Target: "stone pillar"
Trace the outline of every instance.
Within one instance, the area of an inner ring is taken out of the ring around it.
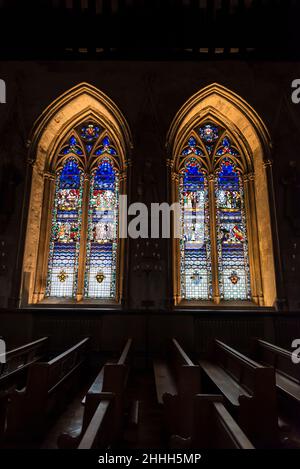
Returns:
[[[52,223],[52,211],[55,189],[55,174],[46,171],[43,176],[44,185],[43,194],[41,216],[40,233],[37,237],[39,243],[36,267],[35,272],[35,278],[33,295],[32,302],[37,303],[43,299],[45,294],[47,278],[48,264],[51,223]]]
[[[274,187],[272,164],[272,159],[268,159],[264,161],[264,166],[267,179],[269,198],[272,234],[273,239],[274,261],[275,267],[276,289],[277,295],[275,307],[279,310],[284,310],[288,309],[283,272],[280,245],[278,227],[276,208],[276,201]]]

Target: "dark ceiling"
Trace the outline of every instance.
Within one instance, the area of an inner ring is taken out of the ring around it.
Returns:
[[[192,58],[244,58],[251,57],[267,59],[299,58],[298,20],[300,11],[300,0],[30,0],[0,0],[1,25],[0,38],[0,50],[1,58],[91,58],[139,58],[143,59]]]

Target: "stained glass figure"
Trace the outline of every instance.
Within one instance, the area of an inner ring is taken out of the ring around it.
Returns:
[[[85,297],[94,298],[115,298],[116,294],[117,248],[118,218],[118,210],[119,182],[118,175],[110,159],[105,157],[100,163],[95,171],[91,174],[90,185],[89,214],[88,223],[88,239],[86,259],[85,286]]]
[[[225,158],[222,162],[216,174],[215,186],[216,190],[217,220],[217,239],[219,282],[219,286],[221,299],[228,300],[244,300],[251,299],[250,280],[247,234],[244,203],[244,193],[242,177],[240,172],[229,158]]]
[[[56,182],[55,197],[52,218],[52,222],[48,266],[48,272],[46,290],[46,296],[57,297],[74,297],[77,289],[77,276],[81,218],[82,190],[82,186],[83,174],[79,167],[76,158],[70,157],[66,161],[62,169],[56,173]]]
[[[181,264],[181,293],[182,297],[189,300],[210,299],[212,295],[211,263],[209,223],[208,191],[206,174],[202,171],[200,163],[196,159],[192,158],[187,161],[184,169],[180,172],[180,183],[179,187],[180,193],[182,230],[182,234],[180,242]]]

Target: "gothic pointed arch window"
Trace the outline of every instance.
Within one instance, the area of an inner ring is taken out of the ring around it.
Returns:
[[[76,298],[81,285],[78,285],[78,279],[84,279],[83,292],[84,298],[116,299],[116,282],[118,259],[118,219],[119,179],[118,154],[116,149],[106,131],[96,122],[92,120],[81,124],[72,130],[70,134],[62,144],[53,163],[53,171],[55,175],[55,189],[50,232],[50,242],[48,262],[47,281],[45,297],[68,298]],[[80,250],[82,254],[80,260]]]
[[[168,147],[170,154],[168,161],[172,203],[179,202],[181,217],[180,237],[172,239],[173,279],[173,300],[175,305],[199,303],[205,305],[225,303],[232,305],[248,305],[273,306],[276,299],[276,282],[275,278],[269,205],[268,182],[270,167],[270,159],[266,159],[269,143],[267,130],[255,112],[239,97],[225,88],[215,84],[204,89],[192,97],[178,112],[171,126],[168,136]]]
[[[243,175],[244,175],[243,159],[240,151],[226,130],[220,126],[209,122],[195,128],[185,143],[181,152],[179,168],[179,198],[181,205],[182,221],[182,236],[180,242],[180,273],[181,297],[187,300],[210,300],[215,297],[225,300],[251,300],[251,292],[247,232],[247,224],[245,211]]]
[[[26,303],[73,303],[77,301],[102,303],[122,303],[124,296],[125,237],[119,236],[119,214],[120,195],[126,195],[128,159],[128,153],[132,147],[130,131],[124,117],[116,106],[108,97],[92,86],[84,83],[75,87],[56,100],[42,115],[35,125],[30,148],[32,175],[28,225],[25,243],[23,289],[27,294]]]

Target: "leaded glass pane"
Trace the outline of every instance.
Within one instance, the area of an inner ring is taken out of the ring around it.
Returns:
[[[104,158],[92,174],[90,181],[90,192],[88,222],[88,237],[86,259],[85,290],[85,296],[91,298],[115,298],[116,294],[117,247],[118,219],[118,203],[119,183],[118,176],[109,158]]]
[[[77,276],[80,235],[82,193],[82,185],[83,175],[76,160],[71,157],[65,163],[62,169],[56,174],[56,182],[51,231],[47,281],[46,290],[46,296],[57,297],[75,297],[77,288]]]
[[[181,263],[181,294],[184,299],[209,299],[212,295],[211,264],[209,224],[208,190],[207,185],[207,179],[205,173],[201,170],[199,162],[192,158],[186,164],[184,169],[180,175],[180,193],[182,224],[182,236],[180,241]]]
[[[240,173],[235,167],[231,159],[225,158],[221,164],[220,169],[217,173],[215,182],[216,192],[217,218],[217,237],[219,284],[221,299],[230,300],[244,300],[251,299],[247,234],[244,203],[244,191],[242,178]]]

